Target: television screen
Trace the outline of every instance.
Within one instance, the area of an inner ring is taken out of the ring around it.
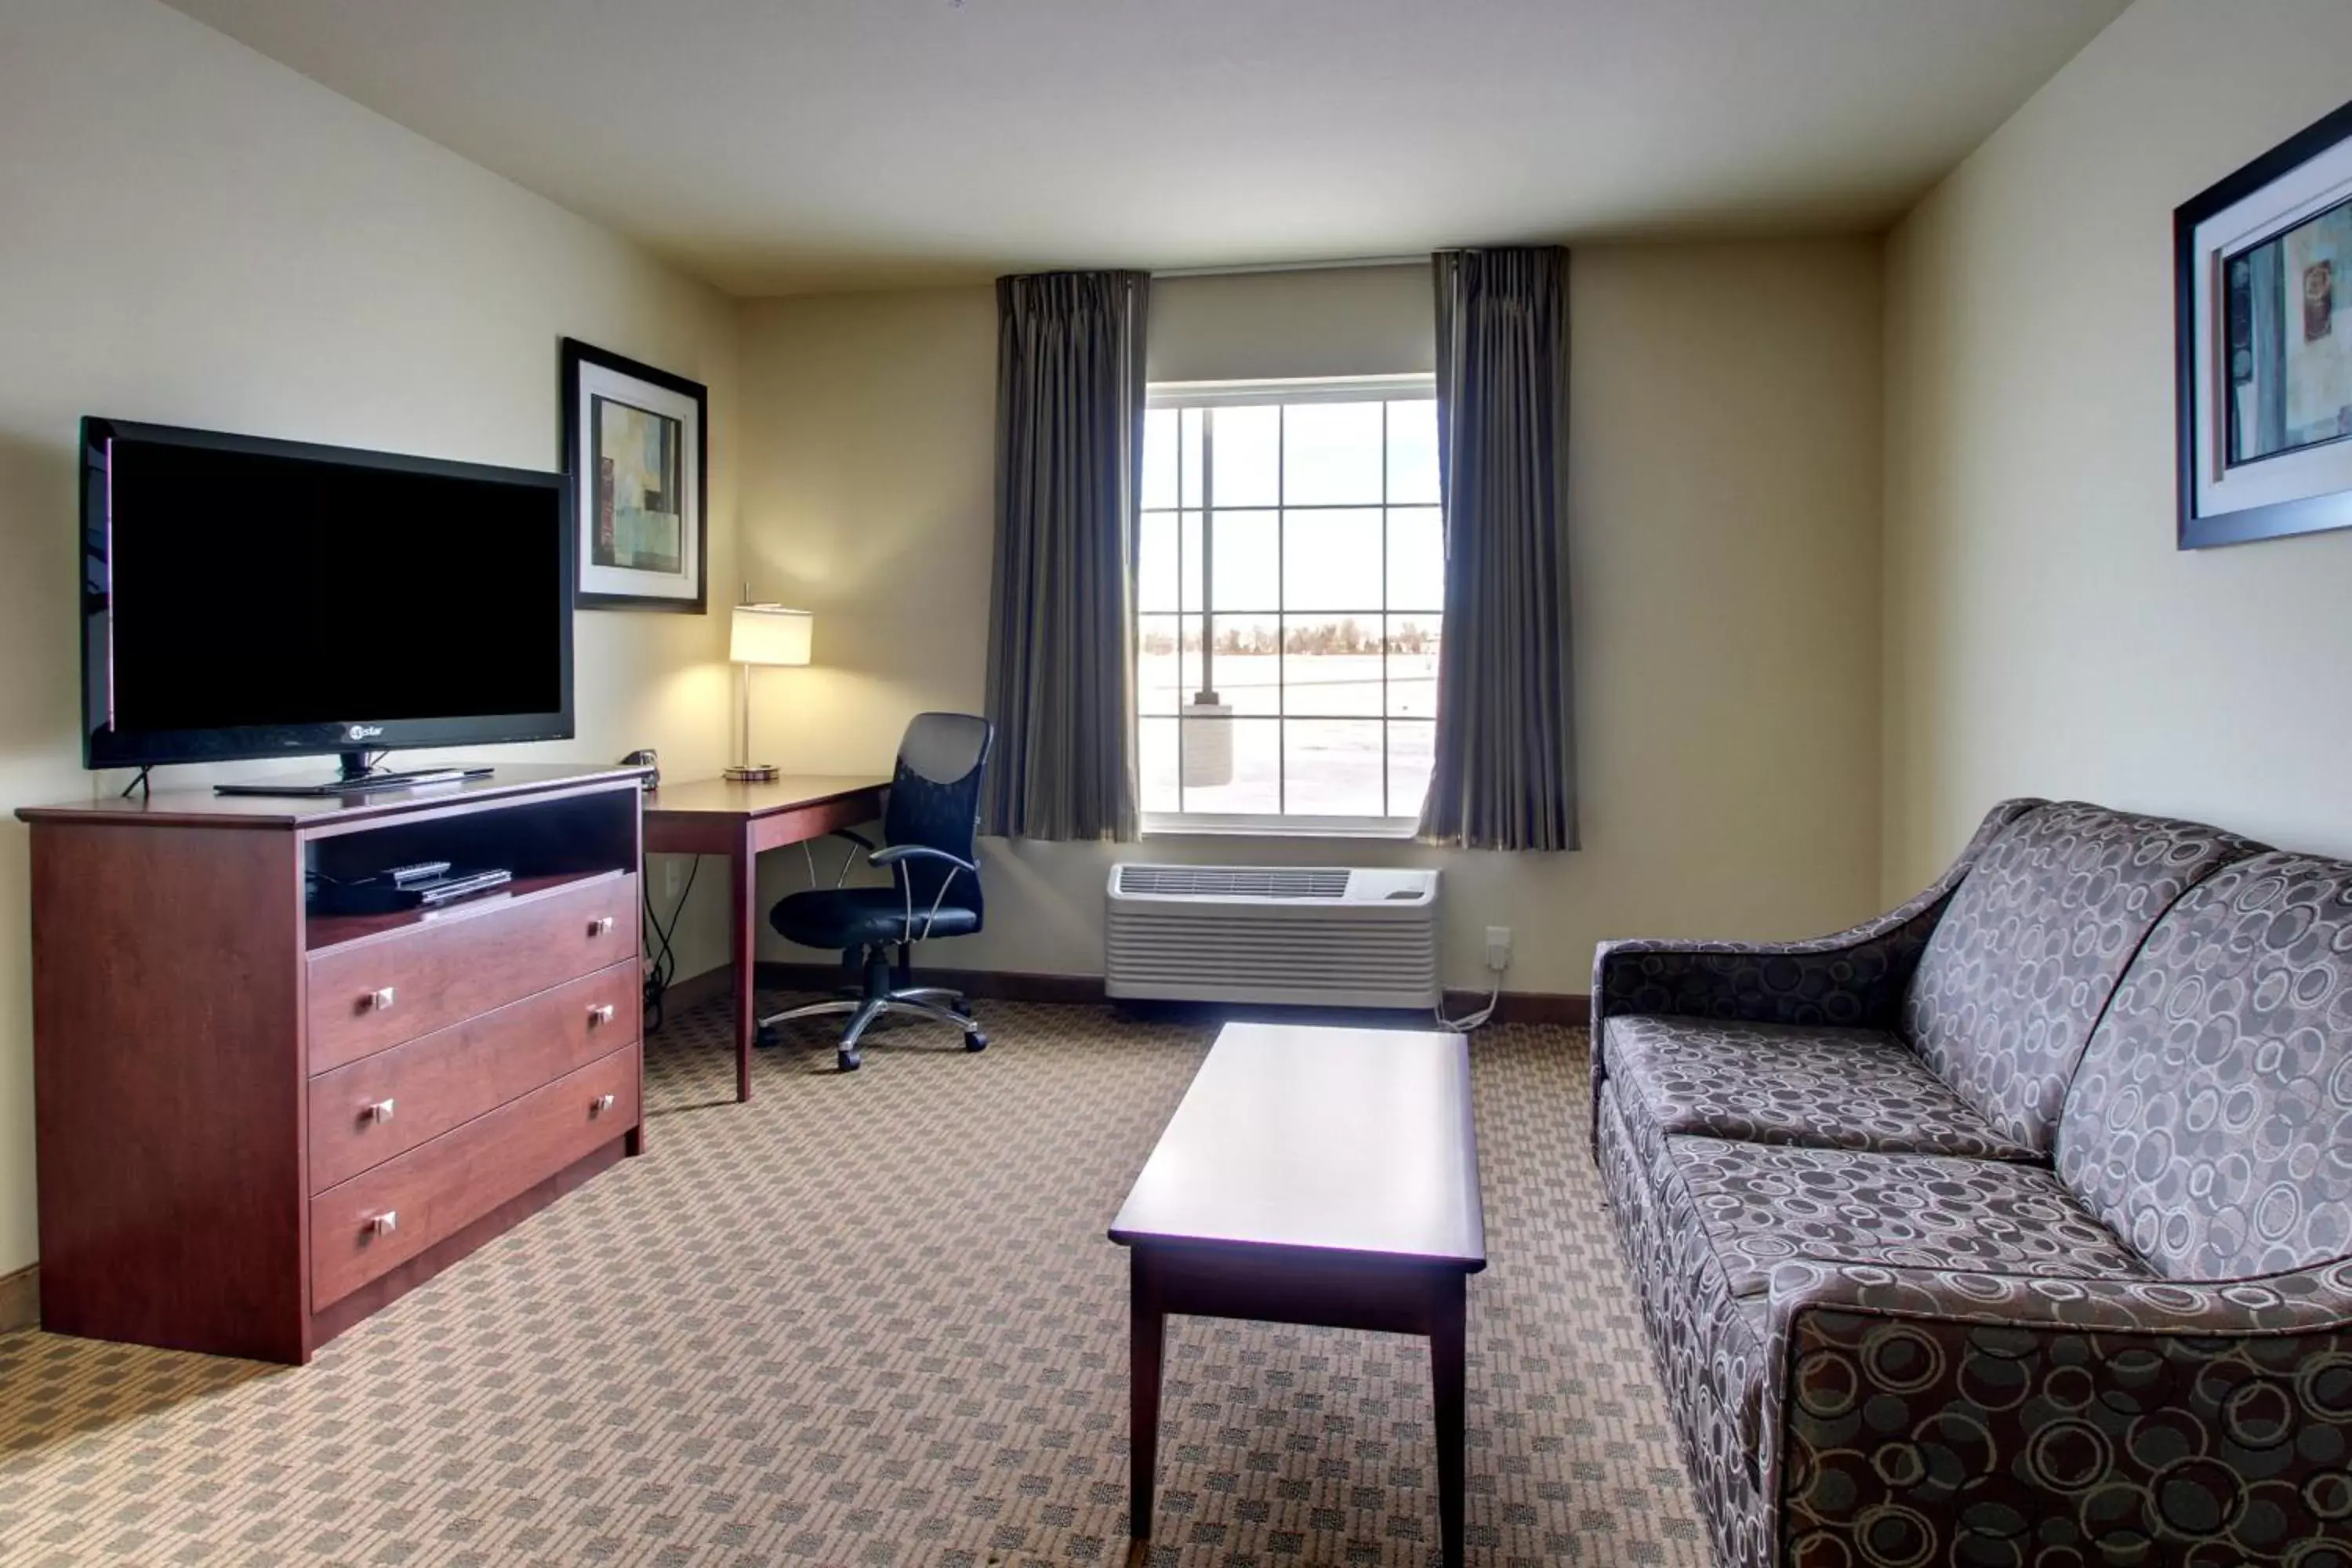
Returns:
[[[571,735],[570,533],[561,476],[93,420],[88,423],[85,477],[86,763],[104,766],[380,748],[562,738]]]

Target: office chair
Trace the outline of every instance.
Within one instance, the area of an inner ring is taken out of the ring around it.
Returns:
[[[805,946],[841,949],[845,965],[862,967],[862,984],[855,994],[793,1008],[759,1020],[763,1042],[775,1024],[817,1016],[851,1016],[837,1047],[837,1066],[846,1073],[861,1067],[860,1039],[875,1018],[889,1013],[915,1014],[961,1029],[967,1051],[983,1050],[989,1042],[963,996],[949,988],[909,985],[908,953],[913,944],[929,938],[970,934],[982,929],[983,902],[974,852],[981,784],[993,726],[976,716],[935,712],[917,715],[903,737],[885,811],[883,848],[845,829],[835,834],[866,851],[866,864],[890,869],[891,886],[842,886],[857,851],[846,856],[835,887],[793,893],[772,907],[771,926],[787,940]],[[894,945],[898,951],[895,970],[887,956]]]

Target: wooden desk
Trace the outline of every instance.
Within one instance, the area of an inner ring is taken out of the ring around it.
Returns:
[[[757,1027],[754,981],[758,904],[755,867],[761,851],[814,839],[838,829],[879,819],[887,779],[868,775],[785,774],[767,783],[741,784],[720,780],[671,783],[644,796],[644,847],[646,852],[722,856],[728,858],[740,1102],[751,1099],[751,1058]]]
[[[1130,1533],[1139,1542],[1150,1539],[1166,1315],[1175,1313],[1417,1334],[1431,1338],[1441,1536],[1447,1568],[1463,1562],[1467,1278],[1486,1265],[1466,1042],[1451,1033],[1228,1023],[1164,1131],[1108,1233],[1131,1252]]]

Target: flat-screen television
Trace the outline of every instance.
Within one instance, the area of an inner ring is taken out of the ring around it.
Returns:
[[[573,734],[569,489],[561,475],[89,417],[82,422],[84,765],[94,768],[563,739]]]

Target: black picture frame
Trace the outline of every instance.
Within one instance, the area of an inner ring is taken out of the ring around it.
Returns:
[[[575,608],[701,614],[708,611],[709,394],[705,384],[567,336],[561,342],[562,443],[574,521],[574,604]],[[691,543],[691,560],[677,574],[648,573],[597,563],[591,535],[600,523],[596,464],[587,447],[592,435],[583,403],[601,394],[583,384],[591,380],[606,388],[635,382],[648,389],[647,402],[662,401],[661,395],[691,403],[690,430],[680,444],[691,465],[689,490],[681,517],[682,542]],[[636,591],[624,584],[633,574],[646,577],[647,587]]]
[[[2352,103],[2346,104],[2178,206],[2174,215],[2176,362],[2177,548],[2185,551],[2352,527],[2352,488],[2334,489],[2231,510],[2200,510],[2200,454],[2208,437],[2203,418],[2215,388],[2206,387],[2199,368],[2199,345],[2216,331],[2215,307],[2225,316],[2229,309],[2226,289],[2214,288],[2212,300],[2200,308],[2197,286],[2217,254],[2198,237],[2201,225],[2261,195],[2306,164],[2352,141]],[[2336,286],[2352,287],[2351,278]]]

